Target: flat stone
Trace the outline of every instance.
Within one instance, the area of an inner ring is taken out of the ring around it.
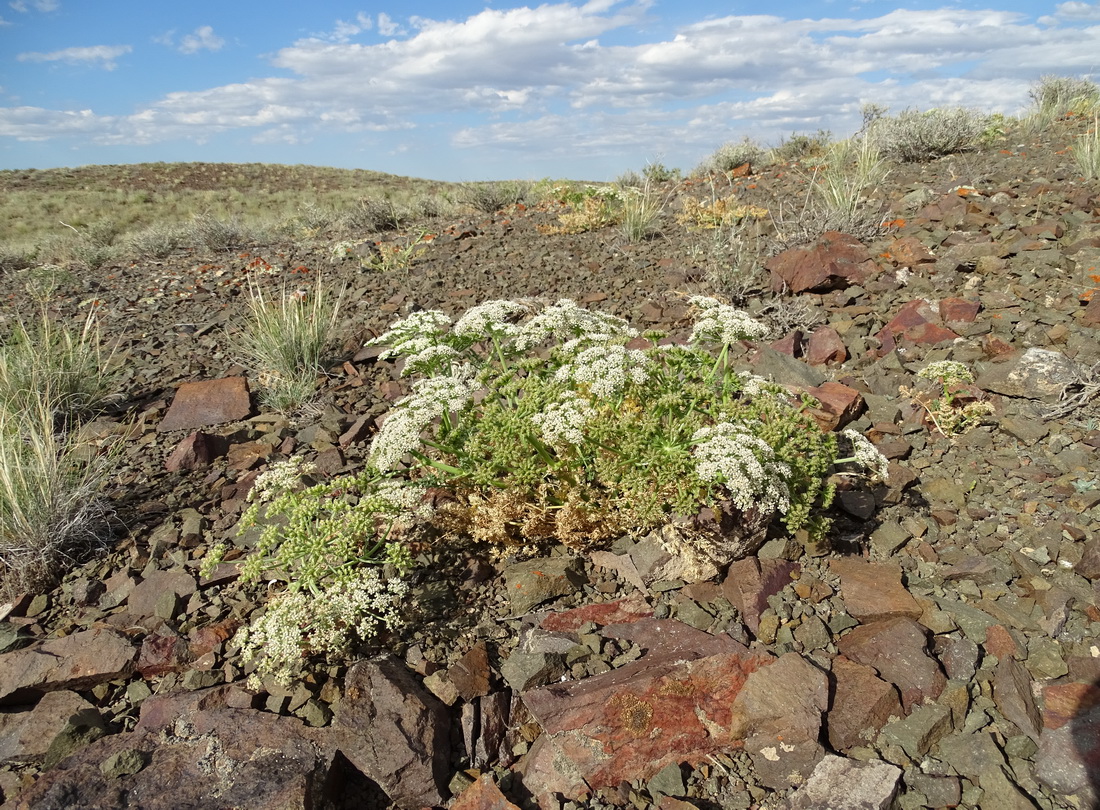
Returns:
[[[1043,691],[1043,726],[1035,759],[1035,775],[1038,780],[1057,792],[1067,795],[1077,794],[1083,798],[1085,806],[1092,806],[1088,802],[1100,802],[1100,791],[1095,783],[1096,774],[1100,772],[1100,686],[1094,683],[1073,682],[1046,686]]]
[[[1058,401],[1066,387],[1079,381],[1080,372],[1076,364],[1060,352],[1033,347],[1017,353],[1004,362],[992,365],[977,377],[976,384],[979,388],[1008,396],[1035,399],[1051,403]]]
[[[770,655],[752,652],[728,636],[712,636],[685,626],[683,633],[671,632],[675,621],[665,620],[663,632],[650,631],[649,651],[640,659],[605,674],[530,690],[522,696],[524,704],[545,731],[516,767],[527,790],[537,797],[551,796],[556,790],[571,798],[587,790],[637,779],[647,780],[671,763],[696,762],[741,740],[750,729],[750,718],[734,707],[734,700],[752,673],[775,663]],[[621,627],[636,630],[647,620]]]
[[[354,664],[346,676],[343,697],[335,708],[331,742],[357,769],[381,787],[392,801],[403,807],[435,806],[445,803],[450,772],[450,720],[445,706],[425,690],[403,663],[387,654]]]
[[[952,729],[952,715],[949,707],[938,704],[930,704],[916,707],[909,716],[887,726],[882,730],[881,739],[898,746],[914,761],[918,761]]]
[[[128,611],[136,617],[155,616],[158,600],[165,594],[172,594],[181,599],[189,597],[197,590],[197,582],[193,576],[182,570],[153,571],[144,580],[135,586],[129,595],[127,602]]]
[[[873,668],[850,660],[842,655],[833,660],[832,674],[835,680],[835,690],[831,708],[827,716],[828,737],[831,748],[843,752],[857,746],[867,745],[886,724],[891,717],[901,717],[903,713],[899,695],[895,686],[881,679]]]
[[[789,810],[819,810],[824,807],[833,810],[884,810],[890,806],[895,796],[902,772],[900,768],[882,761],[859,762],[827,753],[816,766],[804,785],[791,794],[785,807]]]
[[[999,660],[995,673],[993,685],[993,697],[999,710],[1006,720],[1014,724],[1032,739],[1037,741],[1042,727],[1042,718],[1031,690],[1032,683],[1031,678],[1025,667],[1011,657],[1004,657]]]
[[[821,385],[805,389],[806,393],[818,400],[819,407],[810,409],[810,413],[821,428],[828,431],[841,429],[859,416],[864,409],[865,405],[861,393],[855,389],[837,382],[826,382]]]
[[[488,694],[490,673],[487,648],[485,641],[479,641],[453,665],[446,670],[446,677],[455,687],[460,697],[466,702]]]
[[[870,562],[857,557],[845,557],[830,560],[830,570],[841,579],[840,590],[847,612],[863,623],[896,616],[907,616],[915,619],[920,617],[923,609],[901,583],[901,568],[899,564],[890,562]]]
[[[69,691],[48,692],[30,711],[7,713],[0,713],[0,762],[18,763],[29,762],[40,762],[47,752],[52,741],[62,730],[71,717],[81,711],[95,707],[75,692]]]
[[[551,652],[525,652],[515,649],[500,666],[501,675],[509,686],[517,692],[521,692],[556,681],[566,672],[563,654]]]
[[[915,265],[935,262],[935,258],[925,245],[912,235],[893,240],[887,247],[887,251],[891,259],[898,265],[912,268]]]
[[[723,593],[728,601],[739,611],[742,621],[754,635],[758,633],[761,613],[768,608],[768,598],[774,595],[791,583],[791,575],[801,568],[795,563],[784,560],[762,560],[755,557],[750,557],[731,563],[722,585]]]
[[[848,351],[839,334],[831,327],[823,325],[810,334],[805,355],[806,362],[812,365],[825,365],[829,363],[842,363],[848,358]]]
[[[450,805],[450,810],[521,810],[518,806],[508,800],[497,786],[491,774],[483,774],[468,788],[461,793]]]
[[[188,430],[240,420],[249,416],[252,411],[246,379],[242,377],[228,377],[219,379],[185,383],[178,388],[169,409],[157,427],[158,432],[178,430]]]
[[[586,581],[582,571],[582,560],[577,556],[563,556],[528,560],[510,565],[503,572],[507,594],[513,613],[518,615],[526,613],[539,604],[561,596],[573,593],[581,589]]]
[[[48,692],[60,690],[79,690],[127,676],[133,671],[137,650],[125,636],[106,628],[98,628],[55,639],[4,654],[0,659],[0,705],[10,705],[33,701]]]
[[[896,349],[899,340],[903,338],[914,344],[934,344],[956,339],[960,336],[942,324],[937,307],[925,299],[916,299],[905,304],[891,320],[874,336],[881,344],[879,351],[880,356],[885,356]]]
[[[913,619],[906,617],[895,617],[856,627],[840,639],[838,646],[841,653],[850,659],[875,668],[883,678],[898,687],[904,709],[908,712],[927,700],[935,700],[944,689],[947,679],[937,663],[927,652],[928,638],[927,631]]]
[[[626,597],[608,602],[584,605],[576,608],[547,614],[539,622],[538,627],[551,632],[577,632],[582,625],[592,623],[601,626],[613,624],[627,623],[642,618],[653,617],[653,612],[643,596],[636,592]]]
[[[787,289],[794,294],[811,291],[820,292],[847,287],[852,284],[861,284],[878,269],[864,246],[855,237],[834,231],[824,233],[814,244],[807,247],[789,249],[778,254],[767,261],[764,266],[772,275],[772,289],[777,290]]]
[[[228,441],[223,437],[199,431],[195,431],[179,443],[165,461],[165,469],[169,472],[177,472],[183,470],[192,471],[206,468],[215,460],[228,452]]]

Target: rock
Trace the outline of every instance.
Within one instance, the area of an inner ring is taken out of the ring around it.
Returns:
[[[166,594],[171,594],[180,599],[184,599],[192,595],[198,588],[194,577],[182,570],[153,571],[131,591],[127,600],[128,611],[136,617],[146,617],[156,615],[158,601]]]
[[[478,731],[471,757],[475,766],[483,768],[507,758],[505,766],[511,763],[511,753],[502,751],[502,747],[507,735],[512,693],[507,690],[480,697],[477,702],[478,716]]]
[[[850,659],[875,668],[883,678],[898,687],[904,709],[908,712],[925,701],[936,699],[946,686],[946,678],[935,660],[927,654],[928,639],[926,630],[911,618],[895,617],[856,627],[840,639],[838,646],[841,653]]]
[[[820,326],[810,335],[805,356],[806,362],[812,365],[825,365],[829,363],[842,363],[848,358],[848,352],[842,340],[836,330],[828,326]]]
[[[490,774],[483,774],[450,805],[450,810],[521,810],[518,806],[509,801],[499,789]]]
[[[149,810],[175,810],[186,807],[233,807],[242,810],[268,810],[321,806],[333,782],[328,779],[331,759],[312,731],[296,719],[255,711],[230,709],[192,694],[183,697],[151,698],[143,706],[141,718],[133,732],[105,736],[62,761],[9,804],[13,810],[117,810],[138,805]],[[195,708],[206,702],[215,704],[208,708]]]
[[[727,636],[712,636],[671,620],[652,619],[621,626],[650,651],[640,659],[605,674],[531,690],[523,695],[523,702],[545,731],[515,767],[527,791],[540,800],[559,792],[574,798],[591,787],[616,786],[623,781],[650,778],[671,763],[697,762],[743,738],[749,727],[745,714],[732,706],[750,673],[775,663],[771,655],[754,653]]]
[[[998,663],[995,673],[993,685],[993,696],[998,709],[1005,718],[1034,740],[1038,741],[1042,725],[1042,718],[1033,696],[1031,687],[1032,683],[1029,673],[1023,666],[1011,657],[1002,657]]]
[[[886,724],[891,717],[901,717],[903,713],[898,691],[895,686],[879,678],[873,668],[850,660],[842,655],[833,660],[832,672],[835,680],[835,689],[831,708],[827,716],[828,741],[833,749],[843,752],[855,747],[868,744]]]
[[[199,428],[244,419],[252,412],[246,380],[242,377],[228,377],[221,379],[184,383],[177,390],[169,409],[157,427],[158,432]]]
[[[771,665],[751,673],[734,701],[734,716],[741,716],[748,732],[744,745],[753,762],[758,783],[774,789],[784,789],[800,784],[807,778],[825,753],[819,741],[822,717],[829,704],[828,681],[825,673],[795,653],[786,653]]]
[[[144,678],[152,678],[166,673],[183,671],[194,659],[186,640],[168,627],[162,626],[144,637],[135,668]]]
[[[916,299],[904,305],[898,312],[875,337],[880,343],[879,355],[884,356],[894,350],[902,338],[914,344],[934,344],[957,339],[959,335],[942,324],[937,307],[925,299]]]
[[[806,388],[805,392],[817,400],[820,406],[808,411],[823,430],[829,431],[841,429],[860,415],[864,408],[863,398],[859,391],[837,382],[826,382],[819,386]]]
[[[784,807],[788,810],[818,810],[823,807],[832,810],[886,810],[894,799],[901,774],[901,769],[882,761],[859,762],[830,754],[826,754],[813,770],[805,784],[793,793]]]
[[[1080,373],[1076,364],[1058,351],[1032,347],[1023,352],[1018,352],[1004,362],[992,365],[977,377],[976,384],[979,388],[1008,396],[1035,399],[1050,403],[1057,402],[1067,387],[1080,382]]]
[[[636,592],[626,597],[608,602],[585,605],[568,610],[551,613],[540,620],[538,625],[541,629],[552,632],[577,632],[582,625],[590,622],[599,626],[613,624],[628,623],[638,619],[652,617],[654,613],[642,595]]]
[[[10,705],[31,701],[50,691],[69,689],[79,690],[127,676],[133,671],[137,652],[128,639],[115,631],[105,628],[97,628],[56,639],[51,639],[30,647],[6,653],[0,659],[0,705]]]
[[[916,265],[935,262],[935,258],[925,245],[913,236],[909,236],[897,239],[888,245],[887,251],[892,261],[898,265],[912,268]]]
[[[1095,683],[1073,682],[1049,685],[1043,689],[1043,726],[1035,759],[1035,775],[1038,780],[1054,790],[1066,795],[1077,794],[1084,799],[1082,806],[1091,806],[1089,802],[1100,803],[1100,787],[1096,783],[1096,774],[1100,773],[1100,686]]]
[[[40,762],[48,751],[52,740],[59,735],[73,716],[81,711],[94,708],[91,704],[75,692],[69,691],[48,692],[30,711],[7,713],[0,713],[0,762]]]
[[[170,472],[177,472],[183,470],[193,471],[207,467],[216,459],[228,453],[228,441],[223,437],[205,433],[201,431],[195,431],[179,443],[165,461],[165,469]]]
[[[913,760],[917,762],[946,734],[951,731],[952,719],[951,709],[946,706],[937,704],[918,706],[909,716],[888,725],[883,729],[880,739],[890,744],[897,745]]]
[[[533,559],[509,565],[503,572],[507,595],[514,614],[519,615],[527,613],[536,606],[551,599],[578,591],[586,581],[582,571],[581,558],[574,556],[557,557]]]
[[[754,635],[758,633],[761,615],[768,606],[768,598],[776,594],[791,582],[791,575],[801,568],[795,563],[784,560],[762,560],[755,557],[749,557],[732,563],[722,584],[722,591],[727,600],[739,611],[742,621]]]
[[[852,284],[861,284],[878,269],[866,249],[855,237],[834,231],[824,233],[814,244],[807,247],[789,249],[778,254],[767,261],[763,266],[772,274],[772,288],[777,291],[786,288],[790,293],[797,294],[810,291],[823,292],[832,289],[841,289]]]
[[[444,705],[422,687],[404,664],[388,655],[357,662],[346,675],[343,699],[337,704],[329,744],[338,749],[352,765],[382,788],[391,801],[406,809],[445,803],[449,773],[450,722]]]
[[[841,579],[840,590],[847,612],[862,623],[897,616],[906,616],[916,619],[922,615],[922,608],[901,583],[901,567],[896,563],[866,561],[855,556],[830,560],[830,570]]]

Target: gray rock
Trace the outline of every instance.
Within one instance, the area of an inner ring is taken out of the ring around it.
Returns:
[[[515,615],[525,614],[540,603],[581,590],[586,580],[582,571],[581,558],[572,556],[533,559],[509,565],[503,572],[507,595]]]
[[[789,810],[818,810],[823,807],[832,810],[885,810],[894,799],[902,770],[886,762],[860,762],[827,753],[817,765],[804,785],[793,793],[785,806]]]
[[[888,725],[882,730],[881,738],[890,743],[899,746],[911,759],[918,761],[947,733],[951,730],[951,711],[948,707],[938,704],[931,704],[917,707],[907,718]]]
[[[0,705],[10,705],[31,701],[47,692],[65,689],[82,689],[123,677],[133,672],[137,650],[127,638],[113,630],[105,628],[96,628],[60,638],[48,640],[31,647],[4,654],[0,659]]]
[[[979,388],[1008,396],[1036,399],[1046,402],[1057,402],[1065,389],[1080,381],[1080,372],[1076,364],[1058,351],[1032,347],[1003,363],[992,365],[977,378],[976,384]]]

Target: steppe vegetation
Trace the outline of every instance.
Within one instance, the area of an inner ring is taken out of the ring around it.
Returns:
[[[826,132],[796,134],[770,149],[747,138],[722,146],[687,175],[656,162],[602,185],[558,180],[448,184],[355,171],[249,165],[173,164],[0,172],[0,270],[10,291],[0,327],[0,594],[44,593],[140,523],[117,472],[131,429],[171,383],[123,375],[141,344],[111,332],[146,305],[141,341],[197,325],[173,322],[172,305],[201,294],[225,309],[212,332],[220,368],[246,372],[264,417],[291,430],[318,422],[343,388],[364,385],[363,362],[395,361],[395,373],[377,372],[386,392],[362,455],[323,475],[279,436],[262,440],[290,457],[264,466],[220,540],[196,547],[189,561],[209,575],[225,560],[241,563],[241,583],[256,606],[228,646],[255,689],[274,689],[351,658],[380,633],[403,633],[409,573],[426,563],[424,547],[459,540],[532,553],[560,546],[587,553],[616,539],[676,526],[666,540],[703,580],[767,536],[789,535],[810,550],[828,541],[837,490],[886,478],[887,460],[859,431],[835,432],[814,421],[821,402],[734,368],[733,357],[745,341],[776,341],[796,328],[809,332],[825,317],[811,303],[771,284],[762,266],[769,258],[837,230],[869,244],[904,227],[906,213],[881,192],[886,179],[940,159],[1001,150],[1059,127],[1075,127],[1071,155],[1084,181],[1100,177],[1100,94],[1091,82],[1050,77],[1034,86],[1032,112],[1019,120],[960,109],[899,112],[868,107],[861,131],[837,142]],[[583,305],[545,289],[546,300],[502,296],[449,313],[407,298],[399,290],[449,242],[455,262],[480,221],[511,223],[537,217],[530,240],[600,239],[621,256],[676,249],[660,259],[693,267],[675,325],[643,331],[600,307],[602,289]],[[962,363],[935,358],[914,374],[928,385],[905,392],[945,447],[984,423],[994,408],[970,389],[975,377]],[[364,301],[353,293],[364,274],[392,276],[397,291],[390,300]],[[750,180],[765,168],[789,179],[781,196]],[[113,311],[105,299],[116,274],[132,278]],[[977,179],[960,176],[959,197]],[[106,412],[117,429],[100,429]]]

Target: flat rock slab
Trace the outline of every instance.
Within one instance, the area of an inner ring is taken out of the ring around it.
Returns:
[[[788,289],[794,294],[810,291],[820,292],[847,287],[852,284],[861,284],[878,269],[869,253],[860,241],[853,236],[833,231],[825,232],[814,244],[807,247],[789,249],[778,254],[767,261],[764,266],[772,274],[772,290]]]
[[[1008,396],[1036,399],[1046,402],[1057,402],[1066,388],[1080,381],[1080,372],[1076,364],[1061,352],[1033,347],[1011,357],[1005,362],[993,365],[978,377],[976,384],[979,388]]]
[[[48,692],[32,710],[24,712],[0,713],[0,762],[38,762],[46,755],[52,741],[63,729],[72,716],[83,710],[95,708],[91,704],[75,692],[69,691]]]
[[[683,632],[676,632],[672,620],[642,620],[626,626],[636,642],[638,632],[648,635],[649,652],[640,660],[603,675],[531,690],[523,695],[523,702],[545,731],[517,767],[525,787],[535,797],[551,796],[556,790],[570,796],[580,796],[590,788],[616,785],[625,780],[648,779],[669,764],[702,760],[712,752],[735,746],[749,730],[749,719],[736,709],[733,702],[752,673],[775,662],[771,655],[752,652],[728,636],[712,636],[684,625]]]
[[[188,430],[240,420],[250,415],[251,405],[246,380],[242,377],[229,377],[220,379],[185,383],[178,388],[168,411],[157,427],[158,432]]]
[[[0,705],[9,705],[35,701],[45,693],[65,689],[82,689],[129,675],[133,671],[137,650],[130,640],[116,631],[104,627],[54,639],[0,656]]]
[[[900,768],[882,761],[860,762],[828,754],[818,764],[805,784],[792,794],[786,806],[787,810],[817,810],[822,807],[834,810],[882,810],[890,805],[896,794],[898,783],[902,773]]]
[[[150,810],[209,807],[232,807],[238,810],[281,810],[322,806],[332,756],[319,741],[320,733],[306,727],[300,720],[259,711],[234,709],[218,706],[203,709],[195,696],[152,699],[156,711],[144,713],[134,732],[106,736],[65,759],[4,807],[19,810],[109,810],[138,807]]]
[[[895,685],[899,690],[904,708],[908,712],[928,699],[935,700],[944,690],[947,680],[937,661],[928,654],[928,631],[909,617],[896,617],[877,621],[857,627],[841,638],[838,646],[841,653],[851,660],[875,668],[881,677]]]
[[[913,596],[906,590],[901,581],[901,567],[896,563],[866,561],[860,558],[846,557],[830,560],[830,570],[841,578],[840,591],[848,613],[861,622],[865,622],[898,616],[905,616],[916,619],[924,612]]]
[[[514,613],[518,615],[526,613],[541,603],[580,590],[586,580],[582,568],[581,557],[564,556],[527,560],[510,565],[503,572],[507,595]]]
[[[1043,726],[1039,741],[1039,750],[1035,759],[1035,776],[1043,783],[1062,794],[1077,794],[1085,800],[1082,806],[1097,806],[1088,802],[1100,803],[1100,787],[1095,783],[1100,770],[1100,685],[1093,683],[1073,682],[1048,686],[1044,690]]]

